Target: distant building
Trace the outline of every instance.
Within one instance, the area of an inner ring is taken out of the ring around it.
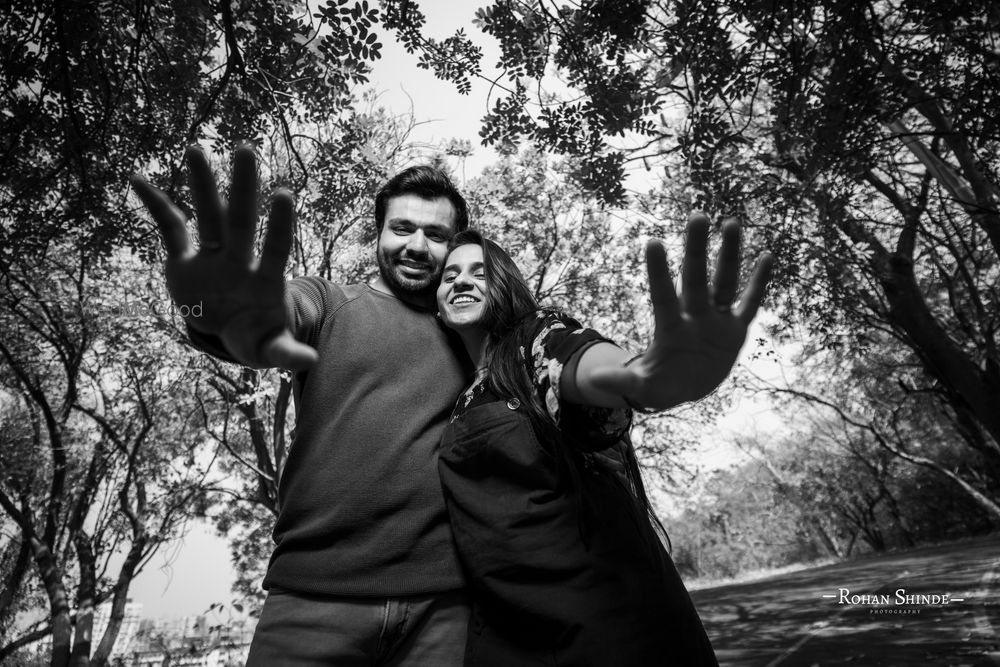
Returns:
[[[250,643],[256,624],[256,617],[232,617],[222,618],[211,615],[193,615],[177,618],[143,620],[129,655],[118,663],[123,667],[161,667],[165,664],[175,667],[243,667],[248,656]]]
[[[128,667],[162,667],[166,662],[172,667],[242,667],[245,663],[249,653],[250,643],[245,643],[192,650],[181,648],[171,650],[149,650],[134,653],[120,664]]]
[[[166,664],[172,667],[244,667],[257,621],[255,616],[236,615],[228,614],[224,617],[220,614],[194,615],[164,619],[141,619],[143,605],[129,600],[125,606],[121,627],[108,658],[110,667],[162,667]],[[24,648],[18,656],[21,666],[46,667],[51,659],[51,635],[31,646]],[[94,609],[92,632],[92,651],[96,649],[110,622],[111,603],[104,603]]]

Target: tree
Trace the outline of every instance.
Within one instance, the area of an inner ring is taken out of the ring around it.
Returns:
[[[948,490],[944,496],[962,496],[969,505],[963,511],[969,520],[955,521],[971,531],[984,524],[1000,525],[1000,471],[990,448],[978,448],[962,435],[962,423],[954,421],[932,393],[913,390],[913,378],[921,373],[920,364],[905,351],[896,349],[884,339],[877,347],[874,338],[866,358],[860,359],[834,351],[825,353],[807,348],[800,357],[802,377],[786,386],[755,380],[751,383],[756,390],[768,392],[780,401],[792,420],[809,419],[812,440],[817,439],[830,449],[845,449],[868,469],[869,487],[876,490],[878,499],[889,501],[895,525],[906,533],[907,529],[890,489],[897,482],[905,485],[919,468]],[[918,517],[910,518],[909,523],[928,523]],[[839,506],[845,507],[851,503],[838,501]]]
[[[259,140],[269,127],[281,128],[292,160],[293,124],[320,111],[324,118],[350,107],[352,86],[366,81],[368,63],[378,57],[380,46],[370,29],[378,13],[365,2],[331,0],[321,4],[313,15],[305,4],[230,0],[212,5],[184,0],[167,3],[93,2],[61,3],[21,0],[8,4],[0,26],[2,94],[0,177],[0,203],[4,212],[0,243],[41,254],[50,240],[76,229],[79,243],[101,254],[120,244],[152,252],[157,240],[140,213],[122,206],[130,173],[141,168],[172,192],[182,183],[179,159],[186,145],[202,141],[229,150],[237,142]]]
[[[211,451],[205,451],[196,423],[188,417],[193,368],[163,360],[177,357],[178,342],[162,292],[146,291],[149,274],[134,257],[122,256],[97,263],[71,243],[52,243],[45,257],[10,261],[0,275],[3,284],[0,320],[6,335],[0,346],[0,395],[3,405],[3,446],[0,450],[0,508],[10,536],[3,555],[18,554],[6,574],[0,618],[24,609],[24,602],[38,596],[45,600],[48,612],[29,629],[6,624],[0,644],[0,658],[43,638],[50,639],[52,665],[105,665],[121,625],[131,582],[159,546],[175,536],[202,503],[204,479],[211,465]],[[103,602],[111,603],[110,622],[104,636],[91,639],[94,608]]]
[[[785,409],[788,427],[781,435],[742,434],[737,442],[745,458],[732,466],[701,476],[668,520],[675,562],[688,576],[712,579],[735,577],[746,573],[829,558],[837,559],[977,534],[992,529],[989,512],[951,480],[924,466],[914,465],[889,450],[868,431],[821,407],[791,399]],[[954,445],[950,450],[956,468],[970,470],[975,462],[965,459],[969,453]]]
[[[753,461],[727,469],[715,470],[699,479],[697,485],[680,502],[679,508],[669,519],[669,534],[672,546],[672,557],[683,576],[709,579],[730,578],[744,573],[815,560],[826,552],[813,530],[819,525],[830,531],[828,526],[812,521],[811,507],[799,505],[776,485],[765,470]]]

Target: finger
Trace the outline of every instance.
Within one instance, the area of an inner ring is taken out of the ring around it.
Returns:
[[[670,272],[665,245],[659,240],[651,239],[646,245],[646,258],[650,297],[653,309],[654,321],[654,340],[658,332],[662,332],[677,324],[681,317],[679,302]]]
[[[295,339],[287,328],[279,334],[265,343],[262,350],[262,356],[270,365],[287,370],[306,370],[315,365],[318,359],[318,354],[315,349]]]
[[[258,182],[256,170],[256,161],[253,149],[249,146],[241,146],[234,152],[228,211],[228,224],[223,226],[223,240],[226,251],[237,261],[245,263],[250,261],[257,218],[257,204]]]
[[[222,239],[221,230],[223,211],[223,207],[216,180],[205,154],[200,147],[192,146],[187,149],[185,154],[188,167],[188,180],[197,213],[196,219],[200,240],[202,247],[220,244]]]
[[[734,313],[747,327],[754,318],[763,299],[768,284],[770,280],[773,267],[773,256],[769,253],[765,253],[757,260],[748,284],[740,298],[740,302]]]
[[[140,174],[133,174],[130,180],[131,185],[157,224],[161,234],[168,257],[176,259],[187,255],[190,251],[190,241],[186,226],[186,216],[163,192],[150,184]]]
[[[736,297],[739,281],[740,251],[740,224],[734,217],[723,222],[722,229],[722,242],[717,261],[713,282],[713,305],[720,306],[728,306],[732,304]]]
[[[591,375],[590,380],[593,387],[602,391],[621,396],[635,396],[641,387],[641,380],[634,370],[627,367],[603,367],[605,368],[594,369]]]
[[[708,236],[710,224],[708,218],[702,213],[693,213],[690,217],[688,223],[684,258],[682,268],[682,291],[680,297],[684,311],[690,313],[698,313],[703,312],[708,309],[707,258],[707,250]]]
[[[293,236],[294,210],[294,201],[291,194],[285,190],[279,190],[273,197],[266,231],[261,253],[259,270],[265,277],[278,279],[282,277],[292,244]]]

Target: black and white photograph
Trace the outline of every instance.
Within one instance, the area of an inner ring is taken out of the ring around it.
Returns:
[[[0,16],[0,666],[20,667],[1000,667],[1000,2],[971,0],[8,0]]]

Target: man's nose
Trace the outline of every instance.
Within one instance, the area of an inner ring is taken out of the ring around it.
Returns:
[[[421,229],[417,229],[414,233],[410,235],[407,245],[407,249],[412,253],[425,254],[429,252],[429,248],[425,234]]]

